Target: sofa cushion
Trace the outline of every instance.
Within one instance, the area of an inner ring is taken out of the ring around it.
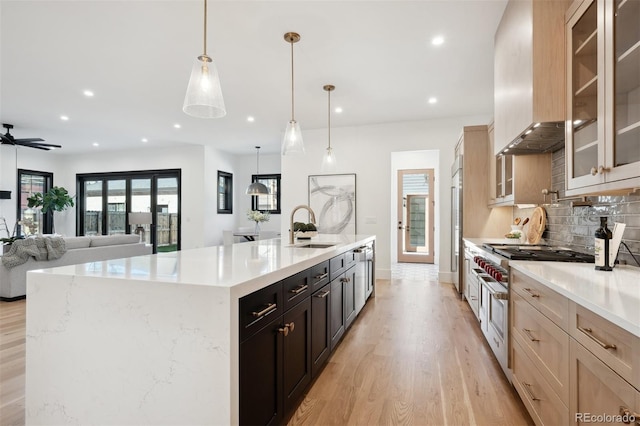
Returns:
[[[91,237],[85,236],[79,237],[65,237],[64,239],[67,250],[74,249],[82,248],[86,248],[90,247]]]
[[[90,247],[99,247],[112,245],[125,244],[134,244],[140,242],[140,236],[133,234],[125,235],[94,236],[91,237],[91,242]]]

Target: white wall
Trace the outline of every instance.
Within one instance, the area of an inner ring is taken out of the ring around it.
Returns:
[[[460,117],[436,120],[384,124],[332,129],[332,146],[335,150],[338,164],[337,173],[356,173],[356,223],[358,234],[374,234],[377,238],[377,273],[380,278],[390,277],[391,251],[395,249],[395,242],[391,236],[396,231],[391,225],[391,190],[392,174],[391,157],[394,152],[426,150],[439,150],[438,163],[440,167],[435,183],[439,192],[439,219],[436,225],[440,230],[441,236],[437,250],[441,254],[439,268],[441,273],[450,273],[449,251],[451,242],[447,232],[450,226],[450,165],[453,161],[454,149],[464,125],[488,124],[490,117],[486,116]],[[326,129],[303,131],[306,153],[302,156],[286,156],[282,158],[282,205],[286,220],[282,221],[281,232],[286,233],[289,227],[287,215],[296,204],[308,204],[307,175],[320,174],[321,158],[327,143]],[[365,223],[364,217],[370,218],[370,223]]]

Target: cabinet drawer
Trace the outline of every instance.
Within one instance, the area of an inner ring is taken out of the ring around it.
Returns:
[[[571,367],[570,367],[573,384],[571,395],[572,420],[576,419],[574,425],[588,423],[589,419],[585,415],[616,416],[626,414],[640,416],[640,393],[579,343],[571,338]],[[620,424],[614,420],[608,423]],[[640,417],[635,417],[637,422]],[[636,424],[632,420],[630,424]]]
[[[640,338],[614,324],[585,308],[573,302],[570,302],[570,333],[575,339],[636,388],[640,390]]]
[[[313,293],[324,286],[330,282],[329,275],[329,261],[326,261],[312,267],[310,271],[311,292]]]
[[[566,406],[569,402],[569,376],[568,372],[569,338],[568,334],[539,312],[522,297],[517,293],[512,293],[512,339],[518,342],[520,347],[528,356],[550,386],[561,399]]]
[[[539,311],[561,328],[566,331],[568,330],[568,299],[544,285],[512,268],[510,283],[511,288],[518,293]]]
[[[282,287],[284,306],[284,311],[288,310],[302,301],[311,294],[310,281],[309,277],[310,277],[309,270],[305,270],[287,278],[282,281]]]
[[[270,321],[283,313],[282,281],[243,297],[239,301],[239,306],[240,340],[242,341],[254,334],[266,325]]]
[[[345,262],[345,269],[348,269],[356,263],[357,259],[357,253],[354,251],[349,251],[345,253],[344,252]]]
[[[472,273],[469,277],[467,291],[468,289],[467,295],[467,299],[470,306],[476,317],[479,318],[479,285],[477,279]]]
[[[570,423],[569,410],[557,396],[553,390],[536,368],[516,341],[513,342],[512,351],[513,384],[520,396],[529,413],[537,425],[564,425]]]
[[[330,281],[334,280],[342,274],[346,269],[345,258],[344,253],[331,259],[330,260]]]

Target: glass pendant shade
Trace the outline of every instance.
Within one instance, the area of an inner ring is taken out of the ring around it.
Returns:
[[[305,153],[305,150],[301,130],[299,125],[296,120],[292,120],[288,123],[283,140],[282,147],[282,156],[290,153]]]
[[[189,115],[200,118],[219,118],[226,115],[226,111],[218,74],[215,64],[211,58],[205,55],[196,57],[192,70],[183,106],[183,111]]]
[[[268,195],[269,193],[268,189],[264,184],[257,182],[253,182],[247,187],[246,194],[249,195]]]
[[[323,160],[321,166],[321,170],[323,173],[334,172],[336,171],[337,167],[335,155],[333,152],[332,148],[328,147],[324,156],[323,155]]]

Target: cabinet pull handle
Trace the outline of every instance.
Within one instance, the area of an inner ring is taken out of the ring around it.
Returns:
[[[531,330],[529,329],[523,328],[523,331],[532,342],[539,341],[539,339],[537,339],[531,334]]]
[[[328,275],[328,273],[325,273],[321,274],[314,276],[314,279],[321,280],[327,277]]]
[[[304,284],[306,285],[302,285],[294,289],[291,289],[289,293],[298,294],[304,291],[308,288],[308,285]]]
[[[591,328],[582,327],[578,326],[578,329],[594,341],[603,348],[605,349],[609,349],[616,350],[617,348],[615,344],[611,344],[605,343],[600,340],[593,335],[592,332],[593,332]]]
[[[285,324],[285,327],[287,327],[289,331],[289,332],[293,332],[295,328],[295,326],[294,322],[290,322],[292,323]]]
[[[596,167],[592,167],[590,170],[590,174],[593,176],[596,176],[598,173],[598,169]]]
[[[523,382],[523,388],[527,394],[529,398],[533,401],[540,401],[540,399],[536,397],[535,397],[530,388],[533,386],[529,383]]]
[[[620,406],[619,411],[620,416],[622,416],[622,422],[625,424],[631,424],[632,422],[636,424],[640,424],[640,413],[633,412],[628,408],[624,406]]]
[[[289,329],[288,325],[283,326],[285,327],[278,328],[278,332],[279,332],[285,336],[286,337],[289,333]]]
[[[325,291],[324,293],[316,295],[315,297],[320,298],[325,298],[330,292],[330,290]]]
[[[341,278],[341,280],[340,281],[344,283],[350,282],[350,278]]]
[[[531,295],[529,296],[536,298],[540,297],[540,295],[536,293],[535,293],[529,288],[524,288],[525,291]]]
[[[252,314],[255,317],[260,317],[265,316],[274,311],[277,309],[277,305],[274,303],[268,303],[266,308],[259,312],[253,311]]]

